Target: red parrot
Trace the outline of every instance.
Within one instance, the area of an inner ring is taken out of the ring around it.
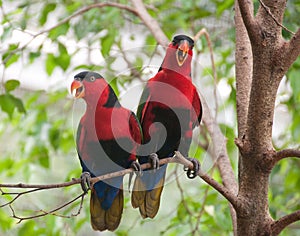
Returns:
[[[122,107],[118,100],[116,95],[110,86],[99,73],[85,71],[76,75],[71,85],[71,91],[75,98],[83,98],[86,103],[86,110],[80,121],[77,132],[77,137],[76,141],[78,154],[83,171],[82,178],[83,180],[88,172],[93,177],[121,170],[125,168],[133,167],[136,170],[140,170],[140,166],[136,161],[136,150],[142,139],[142,135],[139,123],[133,112]],[[123,209],[123,176],[97,182],[92,186],[91,191],[90,207],[91,223],[94,230],[102,231],[107,230],[114,231],[118,226],[120,222]]]
[[[179,35],[174,37],[172,41],[168,46],[166,50],[166,54],[162,64],[157,74],[147,82],[142,94],[138,108],[137,115],[143,130],[143,146],[139,152],[139,163],[142,164],[148,162],[152,163],[152,171],[145,171],[142,176],[137,176],[135,180],[131,201],[134,208],[139,208],[140,213],[143,218],[153,218],[157,214],[160,203],[160,197],[163,189],[167,164],[159,167],[158,163],[159,159],[173,156],[176,150],[180,151],[185,157],[187,157],[192,138],[192,132],[194,127],[200,124],[202,113],[202,108],[200,98],[195,87],[192,82],[191,75],[192,50],[195,42],[189,37],[185,35]],[[200,166],[199,162],[193,158],[187,158],[194,163],[194,168],[186,171],[189,178],[194,178],[198,173]]]

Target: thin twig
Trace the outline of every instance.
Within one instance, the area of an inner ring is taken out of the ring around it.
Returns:
[[[218,108],[217,90],[217,81],[218,83],[217,75],[214,58],[213,49],[209,33],[207,31],[205,28],[202,28],[194,37],[195,44],[198,41],[202,35],[204,35],[206,39],[208,46],[210,54],[211,63],[213,75],[214,83],[214,88],[215,106],[215,119],[217,118]]]
[[[237,197],[234,192],[231,191],[227,188],[202,171],[200,169],[198,176],[220,193],[222,195],[235,207],[238,205],[238,201]],[[192,169],[193,168],[193,164],[190,161],[183,157],[181,153],[177,151],[175,151],[175,158],[176,156],[179,161],[176,163],[180,163],[187,167]]]
[[[292,34],[292,35],[296,35],[295,34],[294,32],[290,30],[282,24],[275,18],[270,9],[268,6],[266,6],[262,0],[259,0],[259,1],[261,5],[264,9],[270,16],[274,21],[275,23],[286,31]]]
[[[81,183],[81,179],[80,178],[76,179],[75,178],[71,181],[62,183],[50,184],[26,184],[22,183],[14,184],[0,184],[0,188],[31,188],[44,189],[48,189],[59,188],[66,187],[77,184]]]
[[[197,232],[198,232],[200,224],[200,221],[203,214],[205,210],[205,207],[207,199],[209,189],[209,185],[207,185],[204,192],[202,204],[201,202],[201,208],[197,217],[197,221],[196,222],[195,227],[192,232],[192,236],[193,235]],[[211,174],[213,174],[214,168],[215,170],[216,165],[214,165],[211,170]]]
[[[23,195],[38,191],[43,190],[45,189],[37,188],[39,189],[28,190],[30,191],[25,191],[20,193],[14,192],[4,192],[1,188],[1,194],[4,195],[18,195],[15,197],[10,201],[2,205],[0,205],[0,208],[4,207],[8,205],[10,205],[20,197]]]
[[[12,217],[19,220],[17,223],[21,223],[24,219],[25,220],[33,219],[41,217],[48,215],[53,215],[66,218],[70,218],[73,216],[62,216],[54,213],[56,212],[76,201],[77,199],[81,198],[81,203],[79,209],[77,213],[75,213],[75,216],[79,214],[82,207],[82,203],[85,195],[87,194],[85,193],[83,193],[81,194],[75,198],[64,204],[48,212],[41,210],[44,213],[40,214],[26,217],[17,216],[11,204],[9,206],[12,212]]]
[[[68,22],[72,19],[78,16],[83,14],[88,11],[92,9],[98,8],[109,7],[113,7],[128,11],[135,15],[139,15],[137,11],[133,8],[123,4],[111,2],[106,2],[102,3],[98,3],[92,4],[81,9],[80,9],[71,15],[67,17],[60,21],[56,24],[33,35],[31,39],[26,42],[23,46],[14,50],[10,51],[10,55],[12,55],[17,52],[21,51],[27,47],[34,39],[41,35],[51,31],[52,30]],[[10,57],[8,55],[2,63],[5,64],[6,62]]]
[[[191,220],[194,215],[194,214],[188,205],[188,204],[184,195],[184,190],[181,185],[178,177],[178,165],[175,169],[176,178],[174,179],[176,179],[176,183],[180,193],[181,199],[180,203],[178,204],[181,204],[182,203],[185,209],[188,214],[187,213],[189,220],[188,220],[191,230],[193,227],[192,220]]]
[[[0,184],[0,188],[6,187],[7,188],[36,188],[36,189],[28,191],[28,193],[42,189],[60,188],[69,186],[81,183],[81,179],[79,178],[65,183],[53,184],[41,185],[43,184],[21,184],[23,183],[15,184]],[[232,205],[235,206],[237,205],[237,198],[234,193],[230,191],[224,186],[219,183],[205,173],[200,170],[199,175],[197,175],[207,183],[213,187],[228,200],[229,200]],[[180,152],[176,151],[173,157],[164,158],[159,161],[159,164],[162,165],[169,163],[176,163],[181,164],[191,169],[193,168],[193,163],[185,158]],[[91,178],[91,185],[99,181],[125,175],[135,171],[131,168],[119,171]],[[142,170],[146,169],[151,168],[151,163],[146,163],[141,165]],[[14,201],[21,195],[25,194],[27,192],[23,192],[18,195]],[[7,205],[11,205],[12,201],[11,203],[5,204],[0,207],[2,207]],[[56,209],[50,212],[58,211]],[[3,190],[0,191],[4,194]]]
[[[159,44],[163,46],[167,46],[169,42],[168,38],[166,36],[162,30],[158,23],[148,12],[145,6],[141,0],[131,0],[132,3],[139,17],[148,28],[156,39]]]
[[[70,186],[81,183],[81,179],[79,178],[75,178],[71,181],[62,183],[48,184],[26,184],[22,183],[14,184],[0,184],[0,188],[33,188],[36,190],[31,190],[27,192],[36,191],[37,191],[41,189],[46,189],[61,188]],[[93,184],[99,181],[116,177],[122,176],[133,172],[135,171],[131,168],[127,169],[125,169],[115,172],[91,178],[91,184]],[[182,165],[182,161],[178,158],[170,157],[166,158],[164,158],[159,161],[159,164],[162,165],[169,163],[181,163]],[[150,163],[146,163],[141,165],[142,170],[146,169],[151,168],[151,164]],[[2,195],[6,194],[2,190],[1,189]],[[191,161],[190,163],[187,163],[192,165]],[[13,194],[17,194],[19,193],[15,193]]]
[[[176,183],[180,193],[181,199],[181,201],[184,207],[188,213],[190,217],[193,216],[193,212],[190,209],[185,199],[184,194],[184,190],[181,185],[179,181],[179,179],[177,175],[178,175],[177,171],[178,171],[176,167]]]
[[[124,60],[127,64],[127,68],[130,70],[132,79],[138,79],[139,81],[143,81],[142,79],[142,75],[140,71],[134,66],[128,58],[122,47],[121,43],[117,45],[119,48],[121,53]]]

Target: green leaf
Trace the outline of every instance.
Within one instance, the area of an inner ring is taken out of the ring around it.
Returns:
[[[58,64],[64,71],[67,70],[70,64],[71,57],[70,57],[66,48],[63,44],[59,43],[59,50],[60,54],[57,58],[56,56],[56,64]]]
[[[10,44],[9,47],[10,52],[11,51],[15,50],[19,47],[19,43],[15,44]]]
[[[53,40],[56,40],[60,35],[64,35],[68,32],[69,28],[69,24],[67,23],[65,23],[53,29],[49,32],[49,38]]]
[[[13,101],[10,97],[12,95],[7,94],[4,94],[0,95],[0,106],[2,110],[3,111],[7,113],[10,119],[11,119],[15,108],[15,105]]]
[[[112,88],[117,96],[119,96],[120,92],[118,88],[118,84],[117,81],[118,83],[117,79],[112,79],[109,83],[109,84]]]
[[[45,146],[41,145],[36,145],[38,146],[34,146],[32,150],[31,149],[30,157],[34,159],[35,160],[37,160],[40,165],[45,168],[49,168],[50,164],[49,159],[49,152],[47,148]]]
[[[134,63],[135,68],[139,69],[137,70],[141,69],[144,63],[142,58],[141,57],[137,57],[135,62]]]
[[[14,164],[14,160],[10,158],[7,158],[3,159],[3,157],[0,161],[0,173],[3,172],[4,172],[9,169],[12,168],[13,168]]]
[[[20,56],[21,55],[14,53],[16,54],[12,53],[8,52],[9,53],[5,53],[2,57],[2,59],[4,62],[5,67],[7,68],[12,64],[18,61],[18,60]]]
[[[19,113],[26,113],[26,110],[23,103],[21,99],[18,98],[11,95],[10,95],[13,102]]]
[[[7,214],[7,212],[2,210],[4,208],[1,208],[0,211],[0,227],[5,231],[10,230],[14,224],[14,220],[13,220],[11,216],[10,218]]]
[[[2,42],[3,41],[11,37],[13,30],[13,28],[11,27],[4,27],[1,37]]]
[[[20,86],[20,82],[17,80],[12,80],[14,79],[6,81],[5,85],[5,89],[7,93],[14,90],[18,87]]]
[[[46,64],[46,71],[48,75],[51,75],[53,71],[56,66],[56,59],[54,55],[55,54],[50,53],[47,55]]]
[[[45,7],[44,7],[39,19],[39,22],[42,27],[46,22],[48,17],[48,15],[49,13],[55,10],[56,6],[56,4],[52,3],[47,4]]]
[[[111,48],[113,44],[115,39],[115,34],[113,30],[112,32],[107,34],[105,37],[101,38],[101,52],[103,57],[105,57],[109,56],[109,53]]]
[[[30,235],[34,234],[34,232],[35,222],[33,221],[27,221],[27,222],[23,224],[19,231],[19,235]]]
[[[59,129],[55,126],[53,127],[49,130],[49,139],[50,143],[55,150],[59,149],[60,145],[60,133]]]
[[[8,94],[4,94],[0,95],[0,106],[2,110],[3,111],[7,113],[10,119],[12,118],[13,114],[15,108],[17,108],[20,113],[26,113],[25,107],[24,106],[22,100],[12,95],[7,93]]]
[[[219,3],[217,7],[217,11],[216,14],[219,18],[225,10],[232,8],[234,4],[234,0],[229,0],[220,2]]]
[[[30,63],[33,63],[35,59],[41,56],[41,52],[37,51],[39,52],[30,52],[29,57],[29,59]]]

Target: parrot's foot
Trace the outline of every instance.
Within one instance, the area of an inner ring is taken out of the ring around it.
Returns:
[[[89,192],[87,191],[90,190],[91,184],[90,182],[91,176],[89,172],[83,172],[81,175],[81,187],[84,193],[85,193]]]
[[[184,168],[185,171],[187,171],[187,176],[190,180],[191,179],[195,178],[198,174],[200,170],[200,164],[198,160],[194,158],[187,158],[189,157],[185,158],[193,163],[193,169],[191,169],[187,167]]]
[[[142,169],[140,164],[136,161],[133,161],[130,166],[134,171],[137,176],[140,177],[143,175]],[[129,179],[128,188],[130,192],[131,181],[132,182],[133,173],[132,171],[129,175]]]
[[[154,170],[158,170],[160,166],[159,165],[159,159],[157,154],[155,153],[151,153],[149,156],[148,160],[151,165],[151,168]]]
[[[141,176],[142,176],[142,170],[141,166],[137,161],[133,161],[130,166],[134,171],[136,174],[136,175]]]

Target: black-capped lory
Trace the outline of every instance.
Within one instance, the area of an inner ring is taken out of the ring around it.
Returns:
[[[76,75],[71,85],[71,92],[75,98],[83,98],[86,103],[86,110],[80,121],[77,132],[77,150],[84,176],[88,173],[93,177],[121,170],[125,168],[133,167],[136,170],[140,170],[140,166],[136,161],[136,153],[138,145],[141,143],[142,135],[139,123],[134,113],[131,111],[122,107],[116,95],[111,87],[100,74],[93,72],[85,71]],[[116,229],[120,222],[123,209],[123,176],[97,182],[91,188],[90,208],[91,222],[93,229],[101,231],[108,230],[112,231]]]
[[[135,180],[131,201],[134,208],[139,208],[140,213],[143,218],[147,217],[152,218],[157,214],[160,203],[160,198],[164,185],[167,164],[159,167],[158,163],[159,159],[173,156],[175,151],[179,151],[187,158],[192,138],[192,132],[194,127],[200,124],[202,113],[202,108],[200,98],[191,78],[191,66],[194,42],[191,38],[185,35],[176,35],[166,49],[166,54],[158,73],[148,81],[142,93],[137,113],[137,116],[141,124],[143,132],[143,146],[140,151],[139,163],[142,164],[147,162],[151,163],[154,170],[144,171],[143,176],[137,176]],[[194,165],[194,169],[188,169],[187,174],[189,178],[194,178],[198,173],[200,166],[199,162],[193,158],[188,158]]]

